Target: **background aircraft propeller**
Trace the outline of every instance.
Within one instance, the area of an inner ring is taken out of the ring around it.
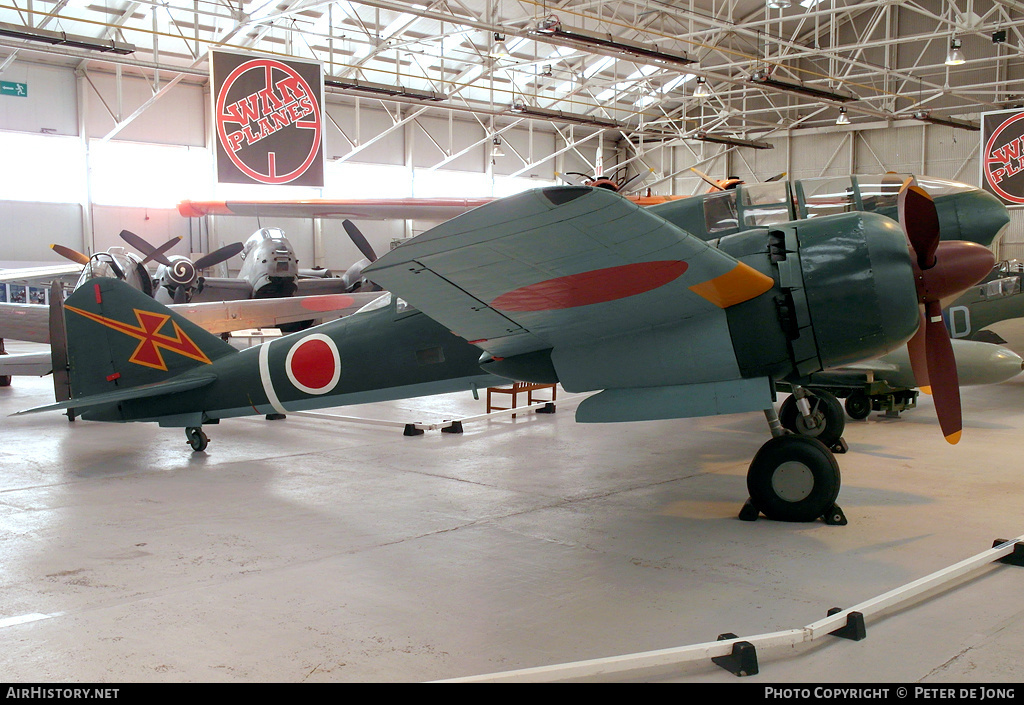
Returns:
[[[344,219],[342,224],[346,232],[359,251],[364,255],[364,259],[353,264],[342,277],[345,283],[346,290],[350,292],[359,291],[380,291],[380,287],[363,279],[362,270],[377,259],[376,254],[365,237],[354,223],[348,219]]]
[[[51,244],[51,249],[60,255],[71,261],[75,262],[84,266],[88,264],[90,260],[90,257],[73,249],[59,244]]]
[[[994,265],[994,256],[990,250],[976,243],[961,241],[940,242],[939,222],[935,205],[928,193],[911,177],[902,184],[898,200],[898,215],[911,251],[919,303],[923,306],[922,323],[907,345],[914,374],[919,386],[932,393],[941,430],[947,441],[954,444],[959,441],[962,429],[961,405],[956,364],[947,330],[942,318],[942,299],[956,295],[984,278]]]
[[[365,237],[354,223],[348,219],[344,219],[342,224],[349,237],[362,254],[367,259],[372,263],[377,259],[377,256]]]
[[[144,256],[142,264],[152,260],[170,267],[172,262],[163,254],[183,239],[179,236],[169,240],[159,247],[155,248],[145,240],[139,236],[127,230],[120,231],[120,237]]]

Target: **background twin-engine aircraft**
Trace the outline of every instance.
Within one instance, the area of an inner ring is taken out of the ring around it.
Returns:
[[[943,436],[956,443],[962,430],[958,378],[950,341],[939,313],[941,300],[957,295],[984,277],[994,265],[991,252],[980,243],[955,241],[965,223],[972,236],[990,241],[1007,220],[1003,207],[962,189],[933,198],[911,179],[868,199],[854,179],[851,190],[831,189],[828,202],[798,190],[794,201],[787,182],[757,185],[780,190],[778,202],[754,197],[743,185],[720,193],[737,196],[704,209],[718,194],[644,208],[607,189],[569,186],[544,188],[484,204],[418,236],[378,259],[362,274],[391,292],[362,312],[240,352],[116,279],[95,279],[78,288],[63,304],[72,399],[30,411],[68,409],[88,420],[153,422],[182,428],[196,451],[208,445],[202,425],[235,416],[276,413],[466,389],[507,379],[560,384],[570,392],[598,392],[580,403],[575,417],[582,422],[638,421],[764,410],[774,437],[755,456],[748,474],[749,507],[779,520],[840,519],[838,465],[830,449],[812,437],[782,433],[772,404],[777,383],[789,384],[798,400],[814,373],[882,355],[909,341],[915,378],[930,382]],[[807,404],[797,404],[802,419],[813,416]],[[793,210],[815,207],[814,218]]]

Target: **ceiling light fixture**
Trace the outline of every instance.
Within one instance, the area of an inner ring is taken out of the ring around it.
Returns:
[[[775,9],[784,9],[789,8],[792,4],[790,0],[767,0],[766,4],[768,8]]]
[[[950,45],[945,62],[946,65],[951,66],[964,64],[966,60],[961,50],[962,44],[961,40],[955,37],[950,40]]]
[[[712,94],[711,88],[707,85],[706,78],[702,76],[698,76],[696,79],[696,83],[693,94],[693,97],[699,99],[704,99],[710,97]]]
[[[771,70],[759,69],[750,76],[750,82],[788,92],[804,95],[810,97],[838,102],[851,102],[857,99],[856,96],[820,88],[802,83],[792,83],[775,79],[771,74]]]
[[[972,131],[980,131],[980,126],[972,122],[955,118],[934,116],[928,111],[918,111],[912,114],[915,119],[933,124],[945,126]]]
[[[748,147],[756,149],[773,149],[774,145],[766,142],[753,140],[748,140],[722,135],[716,135],[702,131],[698,131],[692,138],[701,141],[736,146]]]
[[[546,18],[540,22],[536,28],[528,31],[531,35],[557,39],[559,44],[578,49],[589,50],[598,48],[610,50],[623,57],[647,59],[661,64],[683,65],[695,63],[695,59],[690,58],[684,53],[680,55],[663,52],[654,47],[633,42],[615,37],[610,34],[598,34],[561,26],[561,22],[554,18]]]
[[[838,116],[835,125],[849,125],[850,121],[845,107],[840,107]]]
[[[26,27],[7,23],[0,23],[0,36],[3,36],[61,46],[65,46],[107,53],[125,55],[134,53],[136,48],[133,44],[109,40],[103,40],[80,35],[69,34],[65,32]]]
[[[492,141],[492,145],[491,157],[493,158],[506,156],[502,148],[502,141],[500,136],[495,136]]]
[[[376,83],[362,80],[324,76],[324,86],[369,93],[403,97],[434,102],[444,101],[447,97],[443,94],[431,91],[425,91],[394,85]]]
[[[493,58],[504,58],[510,56],[511,52],[505,42],[505,36],[496,32],[493,34],[494,42],[489,55]]]
[[[626,125],[618,121],[583,115],[527,105],[521,102],[516,102],[510,108],[510,112],[530,117],[541,118],[556,122],[567,122],[611,129],[624,129]]]

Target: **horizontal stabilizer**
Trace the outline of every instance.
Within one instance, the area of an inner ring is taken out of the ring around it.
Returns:
[[[697,417],[764,410],[772,407],[771,381],[767,378],[751,378],[697,384],[653,387],[608,389],[584,400],[577,408],[576,421],[582,423],[624,422]]]
[[[218,377],[214,374],[202,374],[179,379],[145,385],[109,392],[71,399],[60,403],[23,410],[11,415],[20,415],[72,408],[78,409],[136,399],[156,397],[200,388],[213,383]]]

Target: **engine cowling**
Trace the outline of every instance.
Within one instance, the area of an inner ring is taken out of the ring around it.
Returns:
[[[795,381],[817,371],[875,357],[901,346],[916,332],[920,319],[913,269],[905,235],[894,220],[874,213],[856,212],[789,223],[722,239],[720,248],[777,279],[777,285],[770,294],[728,309],[731,334],[743,377],[767,375]],[[778,322],[777,329],[764,323],[773,318]]]

